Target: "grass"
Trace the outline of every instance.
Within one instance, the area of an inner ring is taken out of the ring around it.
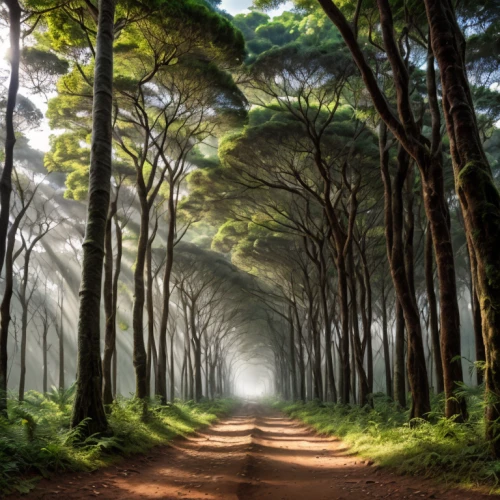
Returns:
[[[230,412],[237,404],[236,400],[226,399],[197,403],[184,401],[162,407],[155,401],[151,401],[147,418],[142,418],[142,406],[132,399],[119,399],[113,405],[108,419],[114,434],[110,437],[91,436],[81,443],[79,428],[69,429],[73,390],[61,392],[55,390],[46,396],[33,391],[28,392],[23,403],[9,399],[9,419],[0,419],[0,490],[3,494],[29,491],[42,476],[46,477],[53,473],[64,471],[90,471],[113,463],[125,456],[146,452],[153,447],[166,444],[174,437],[194,432],[199,427],[210,424],[218,418]]]
[[[470,418],[467,424],[460,424],[444,417],[442,399],[435,398],[430,422],[420,421],[411,426],[408,422],[408,412],[400,409],[383,395],[374,395],[374,409],[314,402],[304,403],[276,401],[271,404],[293,418],[298,419],[325,435],[334,435],[344,440],[354,452],[384,467],[390,467],[402,474],[417,475],[438,479],[442,483],[460,484],[465,487],[488,487],[491,492],[500,493],[500,460],[493,460],[490,455],[488,444],[484,437],[484,410],[480,393],[475,395],[471,389],[472,394],[468,394]]]

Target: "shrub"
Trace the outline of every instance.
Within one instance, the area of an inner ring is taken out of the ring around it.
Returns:
[[[179,401],[165,406],[154,400],[149,403],[146,418],[144,418],[143,405],[136,400],[123,398],[113,403],[109,416],[109,422],[113,432],[112,436],[91,436],[82,441],[81,428],[69,429],[74,387],[62,392],[54,388],[46,396],[33,391],[26,393],[24,402],[19,402],[12,397],[8,402],[8,419],[0,418],[0,491],[4,493],[15,492],[26,492],[33,488],[38,478],[54,472],[92,470],[112,463],[121,457],[146,451],[155,446],[165,444],[176,435],[185,435],[204,425],[208,425],[234,408],[236,401],[231,399],[207,401],[197,404],[190,402],[184,403]],[[39,477],[24,478],[33,473]]]

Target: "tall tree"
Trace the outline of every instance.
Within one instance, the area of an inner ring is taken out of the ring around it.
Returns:
[[[11,307],[12,297],[14,293],[14,264],[16,260],[21,254],[24,249],[24,245],[19,246],[16,250],[16,240],[21,223],[34,200],[40,184],[36,184],[33,188],[33,184],[32,179],[24,180],[15,172],[16,193],[18,198],[17,211],[8,232],[7,244],[5,256],[5,284],[4,293],[0,307],[0,411],[6,415],[7,409],[7,383],[8,361],[7,350],[8,344],[9,328],[11,321]]]
[[[493,179],[492,172],[481,141],[473,101],[465,67],[465,40],[458,23],[453,3],[449,0],[425,0],[432,49],[440,69],[443,109],[446,122],[455,177],[456,190],[462,209],[471,258],[474,262],[474,282],[477,287],[480,305],[486,358],[485,370],[487,435],[490,440],[495,456],[500,457],[500,430],[498,424],[500,416],[500,315],[497,308],[500,303],[500,256],[497,250],[500,239],[500,195]]]
[[[75,427],[86,419],[90,419],[84,429],[86,433],[91,434],[107,431],[108,425],[103,405],[101,389],[102,377],[100,351],[100,315],[102,279],[106,225],[110,197],[112,142],[113,76],[113,53],[115,0],[100,0],[99,7],[94,79],[93,108],[93,119],[89,179],[89,197],[85,238],[83,244],[83,255],[78,328],[77,386],[71,423]]]
[[[5,160],[3,169],[0,178],[0,272],[2,271],[5,257],[8,229],[9,231],[10,200],[12,188],[12,173],[14,166],[14,147],[16,142],[16,138],[14,126],[14,114],[19,86],[20,47],[21,27],[21,8],[18,0],[5,0],[9,13],[9,27],[10,49],[9,57],[11,68],[10,82],[9,84],[5,117]]]
[[[357,19],[352,27],[337,4],[331,0],[318,0],[327,15],[338,28],[358,67],[378,113],[409,155],[414,159],[420,170],[424,189],[424,204],[431,227],[435,248],[438,273],[441,311],[441,336],[446,395],[446,416],[456,415],[462,420],[467,417],[466,404],[465,400],[456,395],[457,384],[463,381],[461,364],[454,359],[460,355],[459,315],[454,267],[448,264],[453,261],[453,251],[451,243],[448,209],[444,198],[441,147],[439,115],[435,113],[434,84],[432,76],[428,79],[429,103],[433,124],[430,151],[426,144],[427,140],[422,136],[412,109],[407,62],[403,57],[395,34],[395,28],[392,10],[388,0],[377,0],[384,48],[393,71],[397,101],[398,117],[394,114],[378,84],[374,72],[368,63],[357,38]],[[409,371],[411,384],[414,389],[414,408],[419,383],[415,376],[419,370],[409,357]],[[423,417],[430,409],[429,399],[425,392],[421,394],[422,405],[416,405],[415,416]],[[408,337],[422,345],[421,336],[416,335]],[[423,355],[423,347],[415,346],[417,350]],[[410,317],[405,311],[405,319],[408,325]]]

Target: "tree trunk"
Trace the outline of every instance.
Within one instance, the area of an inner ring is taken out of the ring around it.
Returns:
[[[301,401],[304,402],[306,401],[306,374],[304,356],[304,350],[303,341],[299,339],[299,367],[300,385],[299,396]]]
[[[20,376],[18,396],[19,402],[24,400],[25,385],[26,371],[26,357],[27,337],[28,315],[28,305],[26,301],[26,295],[21,300],[22,313],[21,320],[21,336],[20,359]]]
[[[340,403],[349,404],[349,393],[351,369],[350,365],[349,346],[349,312],[348,291],[345,261],[344,257],[337,257],[338,283],[338,290],[341,308],[341,334],[340,338],[341,354],[341,365],[343,385],[340,388]]]
[[[202,374],[201,351],[201,332],[197,333],[195,317],[196,313],[196,308],[195,304],[191,304],[189,312],[191,335],[191,339],[193,343],[194,353],[194,380],[195,384],[194,399],[197,403],[202,399],[203,395]]]
[[[500,456],[500,430],[497,423],[500,416],[500,333],[500,314],[497,309],[500,302],[500,255],[498,251],[500,224],[500,197],[480,140],[472,99],[465,69],[465,42],[458,26],[452,4],[448,1],[425,0],[433,52],[439,65],[443,97],[442,101],[450,145],[457,194],[460,201],[469,245],[469,252],[476,264],[475,283],[481,306],[482,328],[486,354],[486,368],[485,373],[487,408],[486,412],[487,426],[487,436],[492,442],[492,450],[496,456]]]
[[[398,300],[396,299],[395,349],[394,364],[394,398],[401,408],[406,408],[406,396],[405,373],[405,322],[402,308]]]
[[[113,327],[113,355],[112,359],[113,367],[112,379],[113,399],[116,399],[117,393],[117,357],[116,334],[118,291],[119,278],[121,270],[121,262],[123,250],[122,247],[122,230],[116,213],[114,218],[115,228],[116,246],[115,269],[113,280],[113,300],[112,305]]]
[[[428,78],[429,102],[432,119],[432,141],[430,149],[423,143],[418,125],[412,114],[408,72],[395,36],[390,4],[388,0],[377,0],[386,53],[391,64],[396,89],[399,119],[393,112],[364,56],[355,34],[340,10],[331,0],[319,0],[326,13],[339,29],[353,56],[379,115],[407,151],[418,164],[424,184],[424,206],[431,225],[437,263],[441,309],[441,334],[447,416],[458,415],[460,420],[466,417],[466,402],[453,397],[456,386],[462,379],[461,364],[450,360],[460,354],[459,320],[454,271],[453,256],[446,205],[442,190],[441,137],[433,78]],[[463,38],[458,28],[450,0],[425,0],[431,35],[432,52],[437,58],[441,71],[444,110],[447,123],[458,194],[463,208],[466,232],[476,238],[479,277],[479,259],[485,262],[482,284],[486,293],[479,295],[489,297],[493,291],[493,303],[500,302],[500,280],[486,275],[499,268],[499,259],[495,250],[496,238],[491,236],[498,232],[498,217],[492,217],[489,228],[483,221],[485,208],[490,214],[492,207],[500,216],[500,197],[495,187],[480,141],[466,75],[463,51]],[[415,318],[410,316],[403,296],[399,295],[407,325],[409,345],[408,354],[410,380],[414,394],[415,370],[419,370],[424,381],[419,332],[413,335],[413,325],[418,329]],[[420,394],[417,414],[429,407],[423,385],[416,391]],[[498,390],[494,393],[500,396],[500,375],[498,375]],[[500,328],[500,315],[497,316],[495,328]],[[495,329],[492,338],[500,337]],[[433,65],[427,64],[432,73]],[[483,322],[488,314],[483,313]],[[498,307],[493,304],[492,312]]]
[[[64,282],[61,276],[60,298],[60,302],[59,306],[60,312],[60,322],[58,330],[59,350],[59,391],[64,391],[65,387],[65,366],[64,333]]]
[[[148,339],[147,346],[146,369],[146,397],[150,397],[151,393],[151,376],[152,368],[154,368],[154,376],[155,386],[160,383],[157,371],[157,355],[154,331],[155,318],[154,313],[153,290],[152,250],[152,246],[155,238],[158,226],[158,222],[156,222],[155,226],[150,237],[149,237],[146,249],[146,273],[147,279],[146,292],[146,306],[148,318]],[[165,400],[162,404],[166,404],[166,398]]]
[[[441,355],[440,340],[438,320],[438,315],[436,297],[434,289],[433,256],[433,247],[432,234],[430,230],[429,223],[426,231],[425,252],[425,275],[429,312],[429,317],[431,337],[435,368],[436,378],[436,392],[440,393],[444,392],[443,365]]]
[[[147,200],[147,196],[144,187],[140,187],[140,179],[138,179],[138,190],[141,209],[140,230],[134,274],[134,291],[133,318],[133,362],[135,370],[136,380],[136,386],[135,397],[139,399],[143,399],[147,397],[147,357],[144,339],[144,314],[145,292],[144,274],[148,240],[149,224],[149,208]],[[138,177],[143,174],[138,172]]]
[[[321,342],[320,338],[319,333],[316,327],[314,325],[313,330],[314,356],[313,366],[314,376],[314,399],[322,401],[323,397],[323,384],[321,368]],[[311,320],[314,322],[314,319]]]
[[[357,391],[356,368],[356,361],[353,335],[354,337],[354,332],[352,331],[354,327],[352,322],[350,326],[351,330],[350,340],[351,342],[351,356],[350,365],[353,367],[350,371],[350,387],[352,403],[356,405],[358,400],[357,397],[358,389]]]
[[[0,177],[0,272],[2,271],[5,258],[9,228],[10,206],[10,199],[12,188],[11,180],[14,158],[14,148],[16,140],[14,126],[14,112],[19,84],[20,40],[20,27],[21,9],[18,0],[5,0],[9,11],[9,22],[11,74],[7,98],[6,115],[5,164]],[[8,331],[10,320],[10,297],[6,302],[4,290],[4,299],[0,308],[1,319],[0,328],[0,412],[6,415],[7,411],[7,369],[8,355],[7,351]],[[7,275],[13,273],[6,270],[6,279],[5,290],[9,288]]]
[[[23,274],[20,287],[19,295],[22,312],[21,321],[21,327],[20,372],[19,393],[18,397],[19,401],[23,401],[25,389],[26,367],[27,330],[28,326],[28,312],[30,297],[27,293],[27,289],[29,277],[29,270],[31,254],[36,243],[42,236],[41,232],[27,248],[25,247]]]
[[[432,235],[434,247],[439,287],[441,335],[441,350],[444,386],[446,399],[445,406],[445,414],[448,418],[455,417],[457,421],[462,422],[468,418],[467,407],[465,398],[457,396],[456,391],[463,382],[463,376],[461,358],[460,319],[452,242],[450,217],[444,189],[442,146],[441,137],[441,118],[439,110],[438,96],[434,66],[434,55],[429,44],[428,53],[427,76],[427,85],[429,100],[429,105],[432,121],[432,134],[431,155],[429,160],[419,162],[420,171],[423,182],[423,195],[424,205]]]
[[[181,379],[180,394],[180,398],[185,400],[187,397],[187,389],[186,391],[187,381],[186,375],[187,367],[187,354],[186,349],[184,349],[184,353],[183,362],[181,369]]]
[[[300,400],[304,402],[306,401],[306,373],[304,355],[304,340],[302,334],[302,329],[296,303],[294,301],[293,306],[298,335],[299,353],[299,372],[300,380],[299,384],[300,386],[299,393]]]
[[[174,335],[172,334],[170,338],[170,401],[174,402],[175,396],[175,378],[174,355]]]
[[[24,245],[14,253],[14,249],[16,241],[16,235],[20,224],[33,199],[34,193],[27,202],[23,204],[22,208],[16,216],[10,227],[7,237],[7,245],[5,255],[5,280],[4,295],[0,307],[0,412],[7,418],[7,395],[8,359],[7,348],[10,322],[11,320],[10,311],[13,292],[14,272],[14,263],[20,253],[25,247]]]
[[[43,394],[46,395],[48,391],[48,347],[47,342],[48,330],[48,326],[46,321],[43,326],[42,344],[43,364]]]
[[[480,362],[484,363],[486,360],[485,347],[482,334],[481,311],[479,300],[474,284],[471,288],[471,297],[474,329],[475,347],[475,354],[476,362]],[[476,380],[478,385],[482,384],[484,380],[482,367],[478,367],[476,370]]]
[[[9,55],[11,70],[5,115],[5,147],[4,154],[5,158],[4,167],[0,177],[0,274],[2,270],[5,257],[7,240],[9,227],[10,209],[10,200],[12,189],[12,183],[11,178],[14,165],[14,148],[16,141],[14,126],[14,114],[19,86],[20,43],[21,29],[21,8],[18,0],[5,0],[9,13],[9,25],[10,51]],[[0,391],[3,383],[0,383]]]
[[[386,242],[389,265],[398,301],[398,306],[403,314],[407,332],[408,346],[408,354],[407,358],[409,379],[412,395],[412,408],[410,414],[411,418],[425,418],[430,410],[429,392],[421,327],[419,314],[409,278],[413,275],[406,272],[407,253],[405,260],[405,252],[403,242],[403,189],[409,166],[410,158],[400,145],[398,152],[398,168],[392,184],[389,171],[389,159],[387,147],[387,128],[381,122],[379,140],[382,178],[384,183]],[[402,407],[406,406],[406,398],[404,370],[404,330],[397,321],[396,332],[396,357],[394,361],[395,368],[394,373],[395,398]]]
[[[387,299],[384,282],[382,282],[382,294],[381,298],[382,318],[382,326],[383,346],[385,373],[386,389],[386,393],[389,398],[393,399],[392,381],[391,372],[391,359],[389,346],[388,333],[387,305]]]
[[[353,350],[355,364],[358,376],[359,384],[359,393],[358,402],[361,407],[363,407],[368,404],[368,392],[369,394],[368,380],[364,366],[364,359],[359,328],[357,296],[356,275],[354,265],[353,250],[351,245],[348,257],[349,273],[351,285],[350,287],[351,293],[351,312],[352,316],[351,320],[352,328]]]
[[[112,114],[114,17],[115,5],[114,0],[100,0],[95,63],[91,151],[89,178],[89,198],[85,240],[83,244],[83,254],[78,333],[77,386],[71,422],[72,427],[77,427],[84,419],[89,419],[85,426],[85,433],[89,435],[106,431],[108,427],[102,399],[102,380],[100,352],[100,310],[105,234],[110,195],[112,140],[111,120]]]
[[[209,399],[210,399],[209,374],[209,363],[208,346],[208,342],[207,340],[206,329],[204,333],[205,355],[205,397]]]
[[[118,376],[117,369],[118,362],[117,357],[117,348],[115,343],[115,347],[112,360],[112,381],[113,395],[113,399],[116,400],[118,392],[117,383],[117,374]]]
[[[364,241],[358,247],[362,265],[362,273],[357,271],[358,280],[360,288],[360,299],[361,313],[363,328],[363,342],[362,340],[363,358],[366,353],[366,372],[368,388],[368,394],[373,394],[373,388],[374,384],[372,338],[371,328],[373,319],[372,306],[372,293],[370,275],[365,253]],[[373,405],[373,398],[371,402]]]
[[[113,401],[113,394],[111,366],[113,354],[115,347],[115,321],[113,307],[113,256],[112,233],[112,225],[113,219],[117,211],[117,204],[118,192],[115,199],[111,202],[106,223],[105,246],[104,271],[104,299],[105,321],[105,335],[103,359],[102,367],[103,371],[103,401],[104,405],[110,405]]]
[[[289,310],[289,341],[290,363],[290,373],[292,385],[291,390],[292,399],[295,401],[298,395],[297,386],[296,356],[295,355],[295,329],[293,321],[292,311],[292,307],[290,305]]]
[[[170,286],[170,282],[172,271],[174,254],[175,232],[176,219],[175,210],[175,202],[174,195],[175,191],[171,184],[168,201],[168,212],[169,216],[168,223],[168,230],[166,246],[166,255],[165,270],[163,278],[163,306],[160,325],[159,334],[158,372],[159,386],[157,393],[160,397],[163,403],[167,401],[167,388],[166,384],[167,364],[167,354],[166,350],[167,342],[167,331],[170,308],[170,297],[171,293]]]
[[[15,241],[15,234],[17,228],[11,228],[8,237],[5,259],[5,285],[3,299],[0,308],[0,384],[0,410],[6,418],[7,416],[7,378],[8,368],[7,345],[9,333],[9,327],[11,319],[10,313],[12,294],[13,296],[13,253]]]
[[[326,284],[326,272],[324,268],[326,264],[321,256],[321,271],[319,287],[320,289],[320,297],[324,321],[325,343],[326,376],[325,377],[326,395],[325,400],[330,401],[337,402],[337,395],[336,391],[333,364],[331,353],[332,336],[330,314],[328,306]]]

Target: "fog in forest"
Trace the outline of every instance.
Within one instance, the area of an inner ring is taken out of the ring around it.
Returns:
[[[29,492],[38,481],[30,475],[99,469],[119,456],[134,456],[210,425],[216,453],[250,451],[223,489],[233,495],[234,484],[251,499],[278,493],[249,469],[282,473],[291,498],[301,498],[315,457],[331,478],[360,474],[358,463],[332,461],[344,443],[369,462],[395,471],[497,492],[500,481],[500,70],[500,3],[488,0],[402,2],[346,0],[73,0],[5,0],[0,7],[0,36],[4,58],[0,64],[0,354],[0,494]],[[163,498],[192,493],[187,478],[182,486],[164,483]],[[200,456],[187,454],[185,476],[207,467]],[[199,491],[205,495],[220,491],[207,482]],[[348,484],[379,484],[359,476]],[[289,479],[296,476],[301,485],[295,492]],[[311,496],[325,493],[317,484]]]

